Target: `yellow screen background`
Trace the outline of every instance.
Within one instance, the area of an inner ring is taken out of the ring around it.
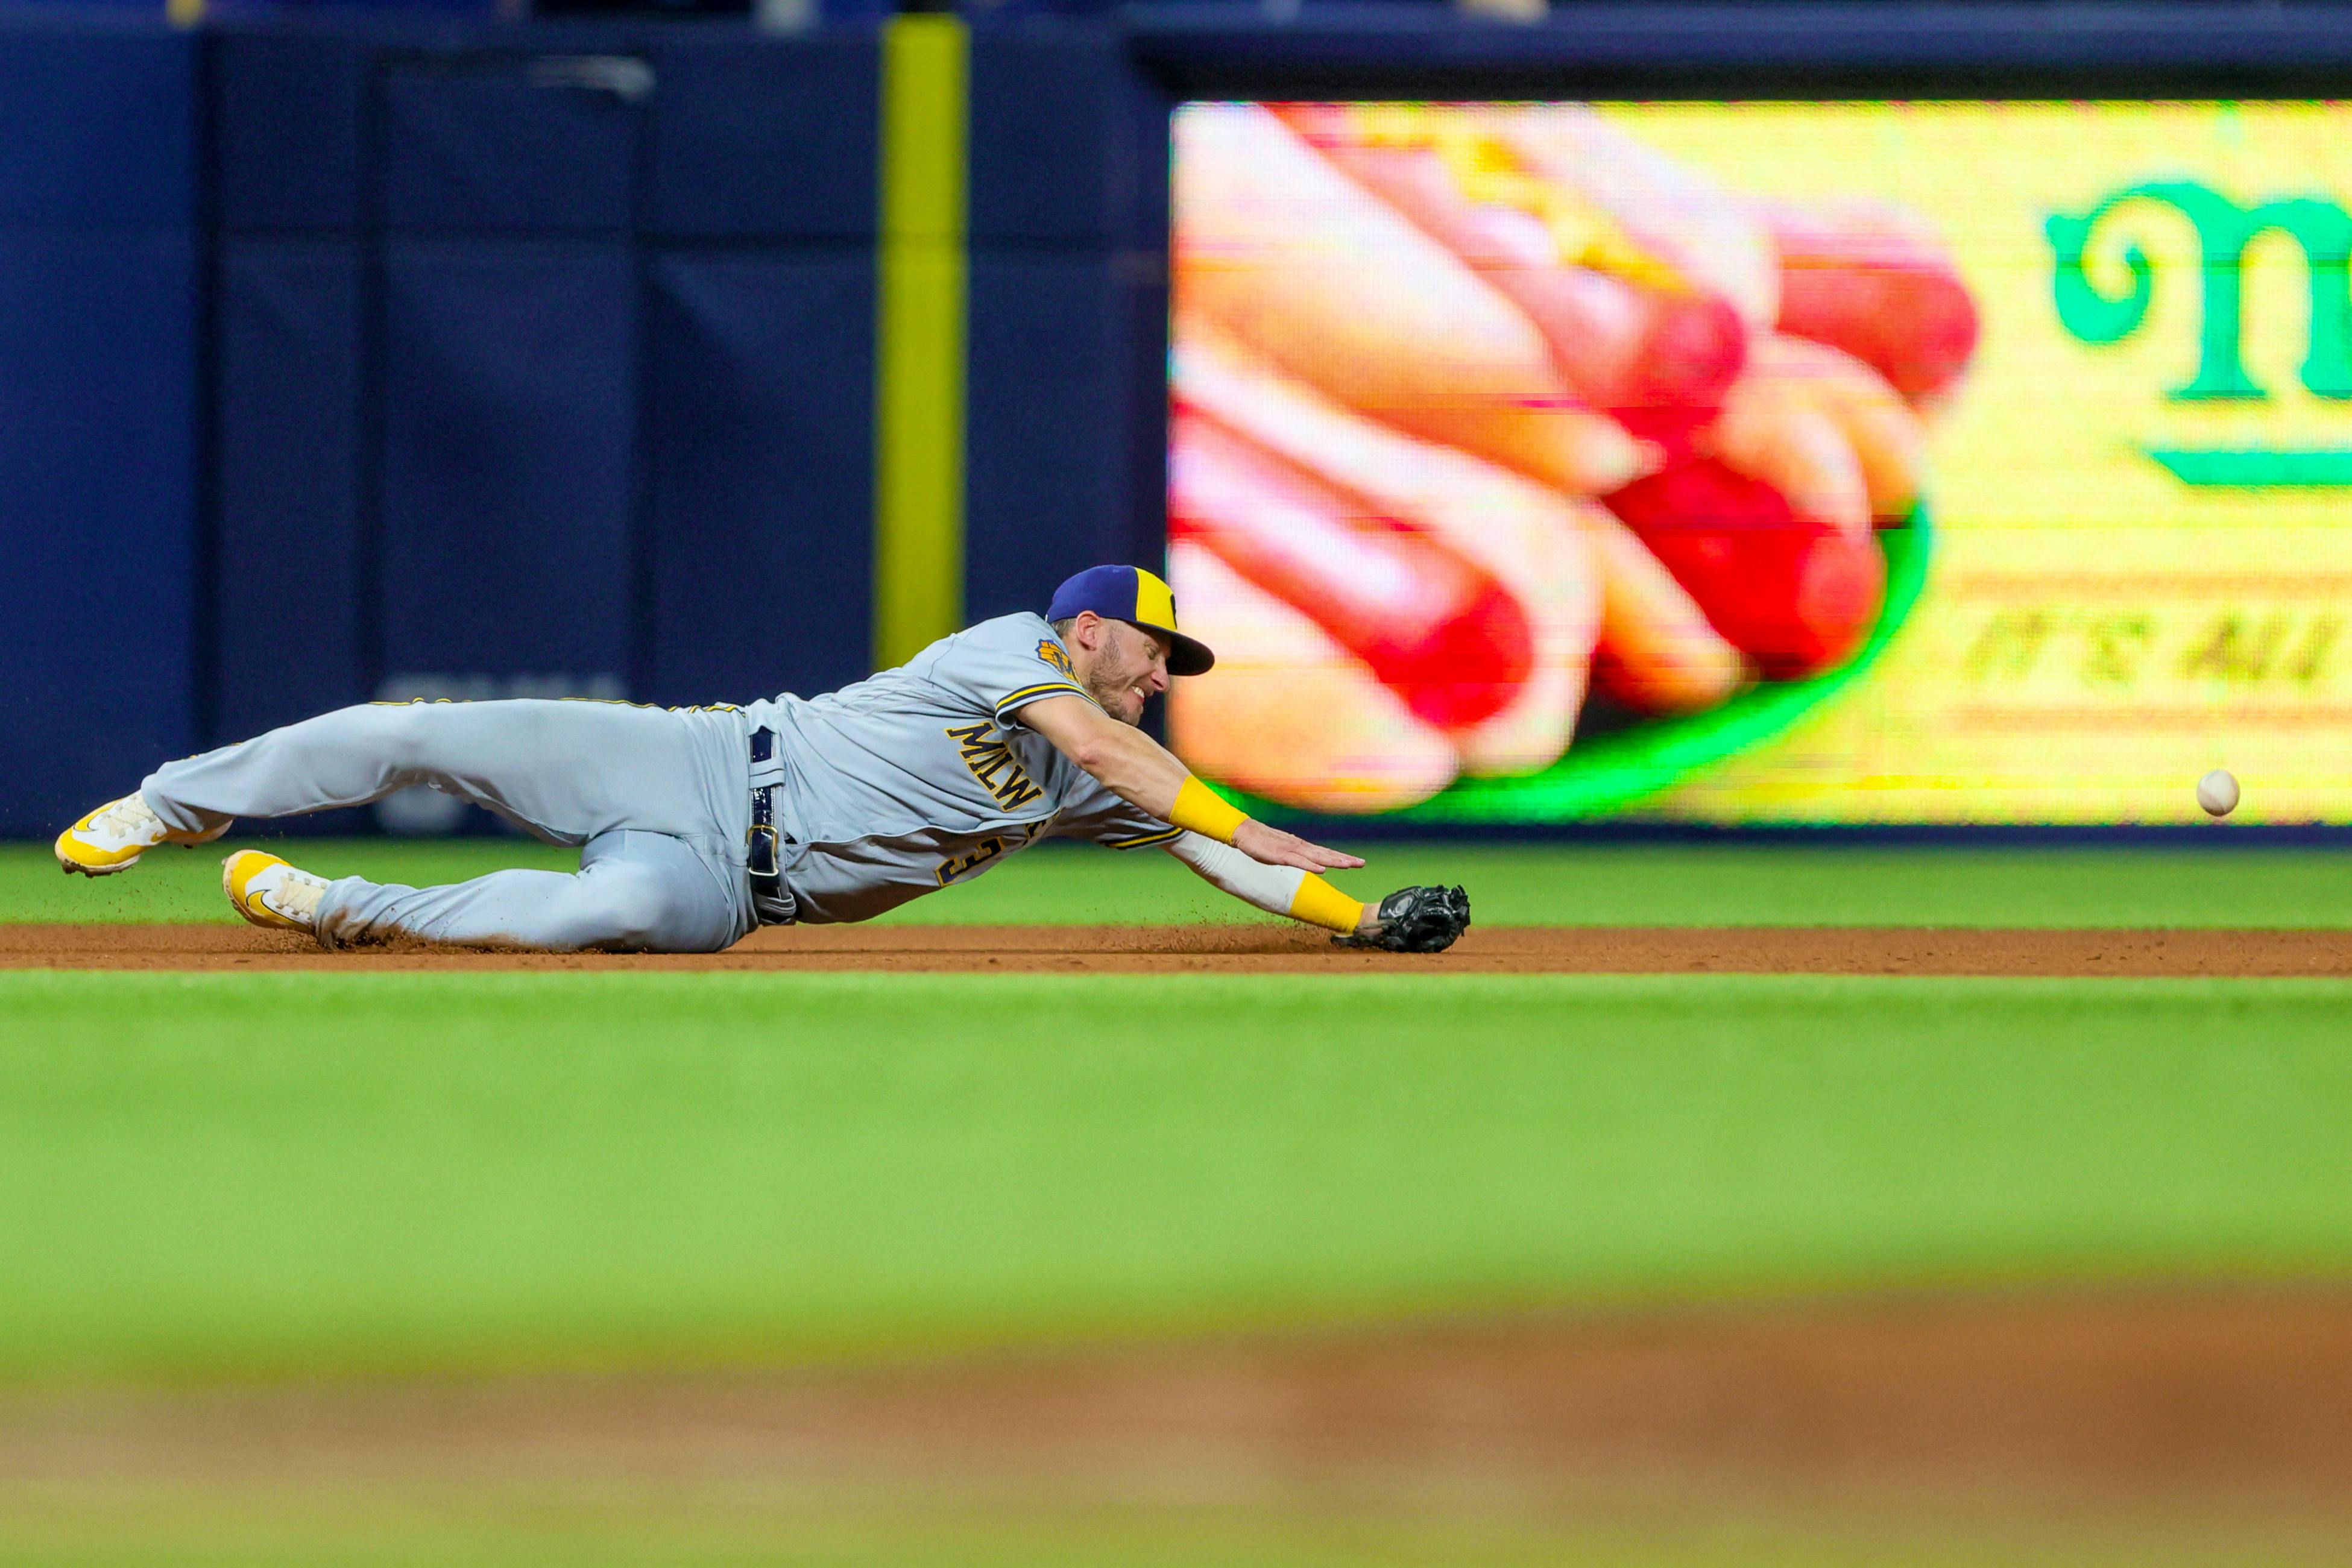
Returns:
[[[2267,401],[2180,402],[2166,396],[2197,373],[2202,300],[2198,233],[2182,214],[2147,200],[2119,206],[2098,225],[2084,266],[2101,294],[2125,291],[2124,249],[2136,242],[2154,267],[2154,304],[2137,331],[2106,347],[2077,340],[2056,311],[2049,214],[2085,214],[2109,194],[2155,180],[2194,180],[2244,207],[2291,195],[2342,204],[2352,190],[2352,113],[2332,103],[1613,105],[1604,110],[1646,142],[1714,173],[1732,191],[1794,198],[1886,197],[1930,217],[1942,231],[1983,313],[1979,359],[1935,434],[1927,490],[1937,545],[1923,601],[1877,666],[1790,731],[1644,803],[1641,814],[1705,821],[2093,822],[2193,821],[2192,783],[2208,768],[2230,767],[2245,783],[2244,820],[2352,821],[2352,642],[2343,625],[2352,590],[2352,533],[2345,488],[2199,488],[2146,456],[2146,448],[2352,447],[2352,404],[2315,397],[2300,384],[2312,295],[2303,252],[2287,234],[2264,234],[2243,253],[2243,362]]]

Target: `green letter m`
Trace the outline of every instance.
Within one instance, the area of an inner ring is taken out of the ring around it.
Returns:
[[[2199,366],[2194,379],[2168,394],[2174,400],[2263,399],[2268,393],[2247,374],[2242,357],[2242,265],[2244,250],[2257,235],[2274,229],[2292,235],[2305,255],[2310,298],[2310,326],[2301,380],[2312,394],[2329,399],[2352,399],[2352,298],[2347,298],[2347,263],[2352,261],[2352,217],[2334,203],[2310,197],[2278,199],[2247,210],[2206,186],[2189,182],[2153,182],[2111,194],[2080,217],[2053,214],[2045,219],[2045,231],[2055,254],[2054,298],[2061,322],[2071,334],[2089,344],[2113,344],[2138,329],[2152,296],[2154,266],[2138,244],[2127,245],[2123,257],[2131,283],[2120,298],[2102,295],[2087,276],[2083,262],[2095,227],[2115,207],[2140,198],[2169,204],[2189,218],[2197,232],[2201,253],[2202,308]]]

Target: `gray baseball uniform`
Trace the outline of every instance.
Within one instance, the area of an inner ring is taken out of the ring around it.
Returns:
[[[366,803],[418,782],[482,806],[545,841],[583,848],[578,874],[509,870],[453,885],[418,889],[346,878],[331,884],[317,915],[320,940],[331,945],[402,936],[446,944],[512,943],[540,948],[718,951],[762,922],[864,920],[924,893],[973,877],[1038,839],[1067,835],[1125,849],[1187,837],[1121,800],[1019,722],[1021,709],[1045,697],[1086,695],[1072,674],[1067,651],[1040,615],[996,618],[934,643],[904,665],[814,699],[787,695],[740,707],[660,709],[589,700],[370,705],[340,710],[155,770],[141,786],[148,804],[171,829],[201,832],[236,817],[274,817]],[[745,859],[754,789],[769,790],[779,846],[780,895],[756,904]]]

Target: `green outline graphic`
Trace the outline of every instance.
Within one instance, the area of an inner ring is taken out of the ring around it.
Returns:
[[[1924,587],[1932,545],[1931,520],[1923,503],[1899,525],[1876,534],[1888,570],[1881,614],[1864,645],[1843,665],[1803,680],[1760,684],[1706,713],[1677,719],[1662,719],[1573,744],[1559,761],[1541,772],[1518,778],[1464,779],[1419,805],[1392,811],[1363,814],[1363,819],[1423,822],[1557,822],[1584,818],[1625,806],[1682,781],[1696,769],[1778,735],[1870,667],[1907,619]],[[1219,791],[1255,814],[1271,819],[1339,815],[1303,812],[1222,787]]]

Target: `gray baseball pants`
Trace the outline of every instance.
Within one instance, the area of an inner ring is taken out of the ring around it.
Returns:
[[[345,708],[156,769],[141,785],[147,804],[175,831],[204,831],[236,818],[283,816],[364,804],[420,782],[484,808],[546,841],[583,848],[578,874],[510,869],[452,885],[416,888],[346,877],[330,884],[318,913],[318,937],[329,946],[402,936],[445,944],[509,944],[542,949],[703,952],[725,949],[756,925],[743,861],[749,817],[748,760],[741,716],[724,710],[668,710],[590,701],[374,704]]]

